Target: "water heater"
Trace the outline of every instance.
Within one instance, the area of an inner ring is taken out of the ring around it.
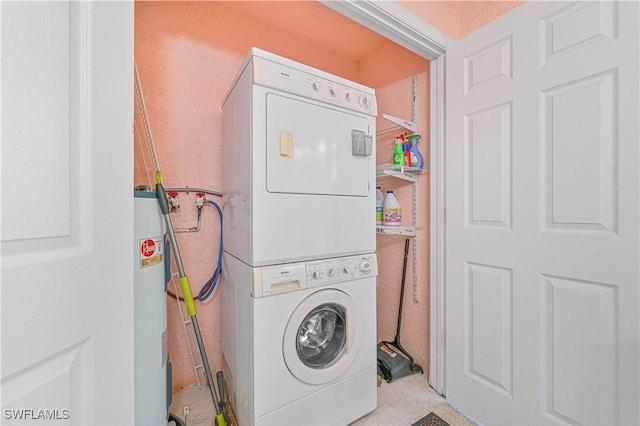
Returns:
[[[170,370],[167,346],[167,315],[165,262],[167,262],[168,246],[165,247],[165,229],[155,192],[148,190],[135,190],[134,195],[134,296],[135,322],[134,326],[135,406],[135,425],[167,425],[170,385]]]

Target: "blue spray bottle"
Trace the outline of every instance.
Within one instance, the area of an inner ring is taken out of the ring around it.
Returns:
[[[422,136],[417,134],[412,134],[407,137],[411,145],[410,147],[411,157],[412,157],[411,166],[421,169],[424,167],[424,161],[422,156],[417,146],[418,143]],[[415,162],[414,160],[415,157]]]

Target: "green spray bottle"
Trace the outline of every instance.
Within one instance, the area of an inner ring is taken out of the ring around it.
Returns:
[[[405,166],[406,164],[405,155],[403,151],[403,145],[402,140],[400,136],[397,136],[395,142],[395,146],[393,154],[393,165],[396,166]]]

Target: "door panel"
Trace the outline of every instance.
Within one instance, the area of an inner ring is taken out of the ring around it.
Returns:
[[[2,319],[2,420],[7,424],[103,424],[133,424],[133,365],[132,206],[132,111],[133,7],[132,3],[78,2],[0,2],[2,25]]]
[[[3,248],[14,253],[26,250],[45,247],[54,250],[70,246],[77,246],[77,228],[73,229],[70,214],[78,217],[80,200],[76,197],[71,198],[70,185],[70,171],[78,169],[78,157],[70,155],[72,149],[77,150],[77,139],[70,140],[69,118],[78,114],[80,106],[69,90],[69,75],[72,71],[76,79],[78,71],[70,61],[72,54],[77,54],[78,44],[72,37],[78,33],[78,21],[70,16],[71,8],[67,2],[33,3],[19,7],[9,2],[4,8],[2,27],[3,35],[21,40],[32,49],[28,56],[17,46],[3,46],[3,103],[11,100],[11,108],[3,108],[3,129],[7,139],[3,138],[3,159],[16,168],[29,172],[41,184],[39,198],[42,204],[56,206],[56,209],[6,209],[2,216]],[[28,205],[33,194],[19,185],[10,185],[6,182],[2,186],[3,201],[9,204]],[[40,114],[37,125],[23,126],[23,117],[31,117]],[[47,114],[48,111],[59,111],[59,114]],[[48,140],[49,144],[40,144],[41,140]],[[57,163],[62,167],[49,167]],[[48,73],[42,73],[41,69],[47,69]],[[35,157],[34,152],[42,153]]]
[[[512,103],[505,103],[465,116],[465,170],[467,175],[465,179],[466,225],[471,226],[493,226],[511,228],[512,203],[511,199],[512,173],[511,154],[512,146]]]
[[[446,204],[447,266],[447,399],[474,417],[487,424],[615,424],[640,422],[639,280],[639,167],[638,4],[634,2],[528,2],[447,49],[447,185]]]
[[[92,340],[87,340],[79,345],[68,349],[50,359],[43,361],[13,377],[3,382],[2,392],[9,396],[3,403],[3,424],[42,424],[43,419],[48,424],[90,424],[92,417],[91,406],[93,393],[91,387],[91,380],[86,379],[91,377],[92,347]],[[6,410],[10,410],[8,416]]]
[[[540,284],[543,292],[542,310],[544,323],[541,332],[541,362],[545,367],[545,385],[542,389],[542,407],[558,421],[583,424],[607,423],[616,417],[616,380],[616,361],[619,347],[617,318],[619,314],[616,301],[618,296],[616,286],[604,283],[583,281],[569,278],[542,275]]]
[[[513,363],[512,340],[512,270],[495,266],[467,263],[465,279],[465,299],[468,304],[465,308],[467,315],[467,322],[465,326],[465,347],[468,351],[465,355],[465,371],[476,380],[507,396],[512,398],[512,369]]]
[[[546,90],[541,94],[542,158],[543,177],[545,183],[542,189],[542,199],[545,219],[544,228],[551,229],[616,232],[617,210],[617,128],[617,71],[612,69]]]
[[[609,41],[618,37],[618,2],[576,2],[548,15],[543,17],[540,21],[542,28],[540,35],[542,42],[541,51],[542,65],[555,60],[564,58]]]

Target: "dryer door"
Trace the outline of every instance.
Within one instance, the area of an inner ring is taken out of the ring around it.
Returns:
[[[326,289],[314,293],[302,301],[295,309],[286,326],[283,342],[283,354],[288,369],[297,379],[310,384],[321,384],[329,382],[337,378],[346,371],[356,357],[361,345],[364,326],[361,313],[352,298],[342,291],[331,289]]]
[[[368,120],[362,116],[332,107],[269,92],[266,97],[266,152],[267,156],[266,173],[266,191],[273,193],[279,193],[367,197],[372,186],[370,170],[373,160],[373,139],[369,140],[370,151],[355,152],[352,143],[352,131],[359,132],[362,136],[371,135]]]

